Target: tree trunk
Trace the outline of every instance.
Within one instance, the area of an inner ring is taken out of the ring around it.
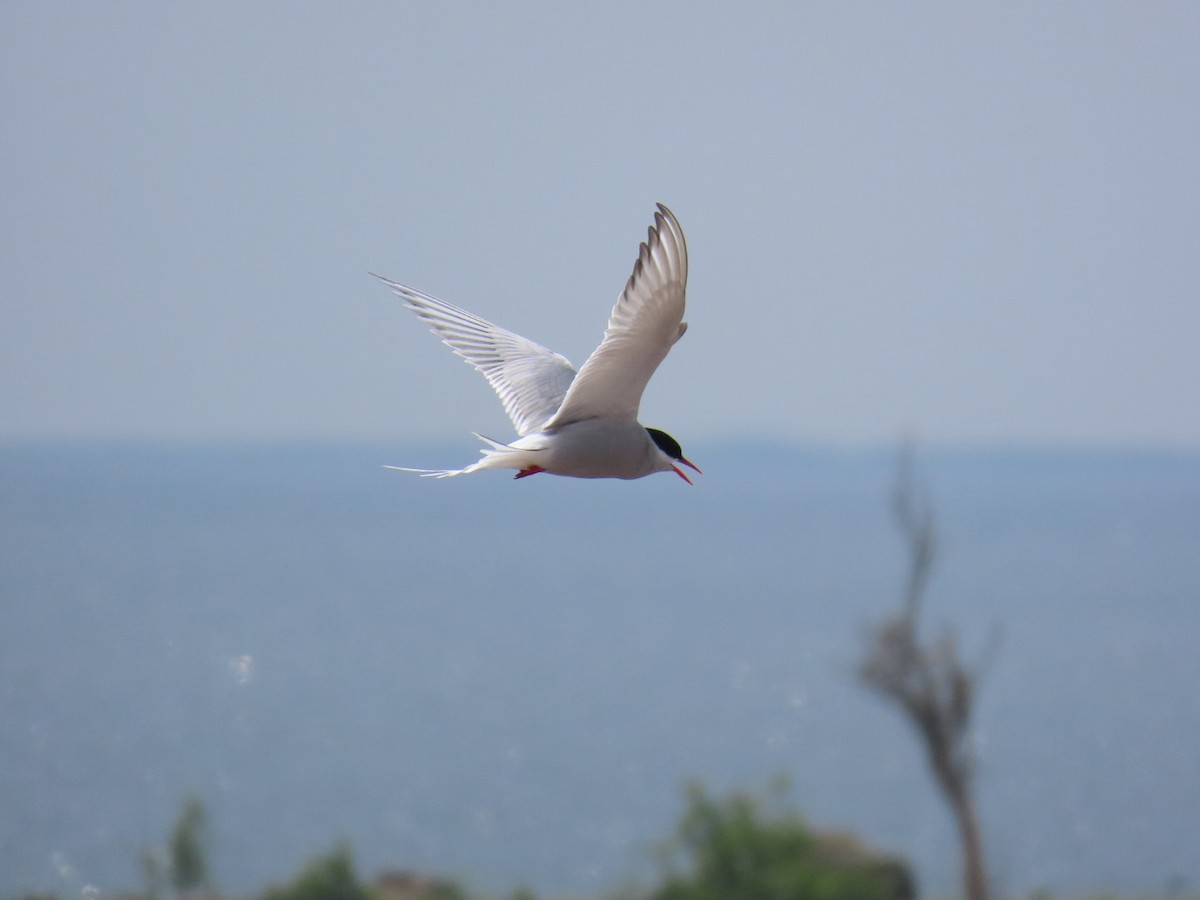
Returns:
[[[895,499],[895,514],[909,546],[911,567],[902,610],[876,631],[872,646],[860,667],[860,678],[899,706],[922,737],[933,778],[952,810],[962,846],[964,900],[987,900],[988,890],[983,858],[983,847],[971,787],[974,769],[969,727],[974,705],[975,677],[960,661],[952,635],[933,645],[923,645],[918,636],[918,615],[936,553],[936,531],[932,512],[915,479],[909,452],[902,457]]]
[[[987,884],[983,861],[983,852],[980,831],[970,790],[961,784],[951,797],[962,846],[964,889],[966,900],[987,900]]]

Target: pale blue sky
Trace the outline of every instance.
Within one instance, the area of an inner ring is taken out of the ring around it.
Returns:
[[[365,273],[371,269],[460,304],[582,362],[595,345],[658,200],[675,209],[690,243],[689,331],[649,387],[642,416],[695,448],[698,441],[744,435],[838,442],[891,441],[904,432],[933,441],[1200,445],[1200,5],[1189,3],[820,4],[604,3],[37,3],[0,5],[0,303],[0,434],[9,438],[61,436],[183,438],[430,438],[511,433],[491,390]]]

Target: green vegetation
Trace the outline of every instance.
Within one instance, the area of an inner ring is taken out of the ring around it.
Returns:
[[[869,852],[853,837],[828,835],[812,830],[796,812],[780,809],[768,814],[760,800],[748,794],[735,794],[722,801],[711,799],[701,785],[693,784],[687,790],[687,807],[671,850],[688,858],[691,870],[686,874],[672,873],[670,857],[663,885],[653,894],[654,900],[911,900],[915,895],[914,883],[905,863]]]
[[[778,778],[762,797],[742,792],[715,800],[699,782],[686,787],[686,806],[673,837],[662,845],[662,872],[659,886],[642,889],[629,887],[610,895],[610,900],[913,900],[916,896],[915,882],[905,861],[869,849],[855,835],[812,828],[786,801],[787,781]],[[254,895],[260,900],[467,900],[471,896],[453,881],[419,873],[400,871],[382,873],[369,885],[358,878],[350,845],[340,842],[329,852],[312,858],[291,882]],[[188,796],[171,831],[166,850],[147,850],[141,855],[146,876],[145,900],[163,900],[168,897],[215,900],[221,896],[210,884],[207,851],[207,815],[201,800]],[[1119,895],[1105,892],[1083,895],[1053,895],[1044,891],[1033,892],[1027,900],[1200,900],[1182,879],[1171,880],[1164,894]],[[530,888],[517,887],[509,900],[536,900]],[[53,896],[28,895],[22,900],[55,900]]]
[[[270,889],[263,896],[263,900],[372,900],[372,895],[365,885],[359,881],[354,871],[352,853],[347,845],[341,843],[329,853],[311,860],[296,879],[289,886]]]
[[[190,796],[185,801],[183,809],[173,829],[170,842],[170,872],[171,882],[178,894],[200,891],[208,886],[208,875],[206,853],[206,814],[202,803],[198,797]]]
[[[179,816],[172,827],[166,856],[160,850],[145,848],[140,856],[146,887],[145,896],[151,900],[160,900],[168,895],[168,885],[176,897],[210,894],[207,860],[207,815],[201,800],[194,795],[186,798]]]

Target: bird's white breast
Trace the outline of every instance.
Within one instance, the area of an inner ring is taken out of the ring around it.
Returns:
[[[616,420],[608,418],[594,418],[568,424],[549,433],[530,434],[513,445],[543,446],[544,450],[538,454],[538,464],[548,471],[556,474],[586,478],[639,478],[657,471],[658,451],[643,426],[632,420]]]

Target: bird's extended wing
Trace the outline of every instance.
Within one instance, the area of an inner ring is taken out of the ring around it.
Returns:
[[[546,427],[550,428],[589,418],[605,416],[636,418],[645,386],[670,349],[684,333],[687,326],[683,321],[687,274],[687,251],[682,229],[672,213],[659,203],[654,225],[649,229],[647,241],[641,244],[633,272],[613,309],[603,341],[582,367],[567,391],[560,408]]]
[[[575,369],[565,357],[462,309],[414,289],[376,275],[378,279],[405,301],[455,353],[471,364],[486,377],[498,395],[518,434],[523,435],[539,429],[559,408],[576,374]]]

